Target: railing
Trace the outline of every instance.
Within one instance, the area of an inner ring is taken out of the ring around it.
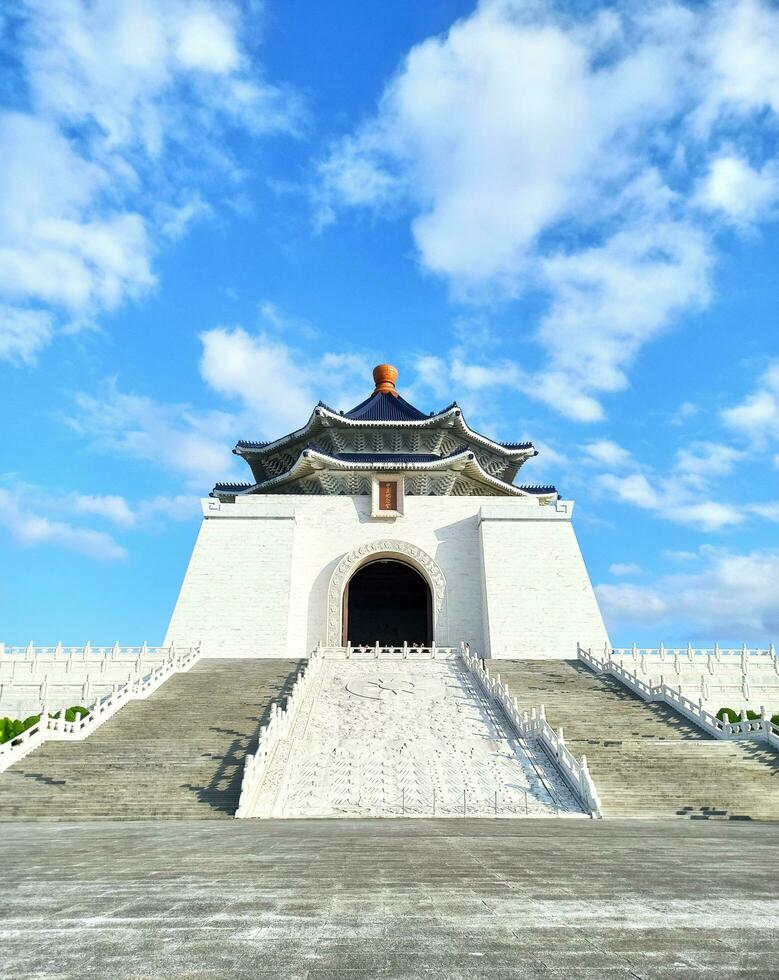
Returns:
[[[124,677],[128,682],[150,670],[150,664],[163,662],[171,657],[171,648],[144,645],[122,647],[117,643],[110,647],[94,647],[88,643],[82,647],[64,647],[60,642],[54,646],[35,646],[31,643],[24,647],[14,647],[0,644],[0,700],[9,695],[24,695],[35,698],[41,706],[55,698],[57,689],[61,691],[61,698],[71,696],[86,704],[96,695],[91,689],[96,686],[114,686],[108,679],[109,672],[113,681],[117,681],[117,671],[124,671]],[[79,694],[73,694],[74,688],[80,688]]]
[[[498,674],[494,679],[485,668],[480,658],[472,654],[466,645],[461,644],[461,656],[466,666],[488,698],[496,702],[510,723],[522,737],[535,736],[552,759],[570,787],[594,817],[601,817],[600,801],[588,770],[585,754],[578,759],[566,747],[562,728],[555,732],[546,721],[544,705],[525,713],[520,711],[516,698],[512,696],[506,684],[501,682]]]
[[[280,742],[289,734],[306,693],[316,677],[321,673],[325,658],[324,648],[319,646],[297,676],[284,708],[280,710],[279,703],[275,700],[271,706],[269,723],[261,728],[257,748],[254,754],[246,754],[239,803],[235,816],[240,819],[252,817],[257,801],[262,783],[271,761]]]
[[[749,739],[766,742],[775,748],[779,748],[779,728],[773,725],[764,708],[761,708],[761,718],[748,720],[746,710],[742,711],[741,720],[733,723],[722,720],[704,708],[702,699],[696,702],[682,694],[681,690],[666,683],[662,676],[660,684],[653,684],[651,678],[645,681],[608,655],[608,647],[604,659],[600,660],[593,655],[591,650],[586,650],[577,644],[578,658],[594,672],[613,676],[645,701],[666,703],[711,735],[720,739]]]
[[[377,643],[373,645],[353,645],[348,642],[346,646],[328,647],[319,644],[316,651],[326,659],[339,659],[370,660],[379,659],[394,660],[403,659],[416,660],[447,659],[457,654],[456,648],[433,645],[427,646],[411,645],[407,643],[396,646],[381,645]]]
[[[98,697],[85,716],[76,715],[74,722],[66,721],[64,707],[54,717],[50,717],[45,703],[39,721],[20,735],[0,745],[0,773],[28,754],[47,739],[80,740],[87,737],[129,701],[147,698],[152,693],[173,673],[189,670],[200,656],[200,645],[179,652],[170,646],[168,658],[145,676],[116,686],[110,694]]]
[[[110,646],[92,646],[89,642],[82,646],[63,646],[60,642],[52,646],[36,646],[31,642],[25,646],[9,646],[0,642],[0,665],[5,657],[25,661],[33,661],[39,658],[49,657],[56,661],[76,660],[82,662],[102,658],[116,660],[125,657],[157,657],[168,648],[149,646],[145,642],[139,646],[120,646],[118,642]]]
[[[685,647],[667,647],[663,644],[656,648],[642,648],[634,644],[628,648],[605,648],[605,653],[623,657],[629,656],[635,659],[642,657],[656,658],[662,661],[672,658],[679,658],[683,657],[692,662],[703,659],[712,658],[717,661],[749,660],[755,658],[770,658],[775,662],[777,657],[773,643],[765,648],[759,648],[749,649],[745,644],[738,648],[724,648],[716,644],[711,648],[694,648],[689,644]]]

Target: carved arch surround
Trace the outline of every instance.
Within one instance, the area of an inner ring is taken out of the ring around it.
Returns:
[[[328,593],[327,628],[327,646],[340,646],[342,641],[343,615],[343,595],[348,581],[360,566],[379,556],[404,559],[421,573],[432,590],[433,634],[435,643],[442,646],[448,645],[448,626],[446,614],[446,582],[442,571],[434,559],[419,547],[401,540],[383,538],[365,544],[344,555],[337,564],[331,576]]]

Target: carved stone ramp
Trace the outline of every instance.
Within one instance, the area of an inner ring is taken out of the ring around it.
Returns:
[[[174,675],[146,700],[129,703],[83,742],[48,741],[0,775],[0,820],[68,820],[91,819],[207,818],[232,817],[237,807],[245,754],[254,748],[261,725],[266,723],[271,703],[290,689],[301,663],[286,659],[208,659],[199,661],[188,673]]]
[[[547,758],[531,740],[519,739],[481,693],[457,654],[439,655],[439,659],[325,659],[305,694],[289,733],[278,744],[264,774],[252,817],[341,817],[518,816],[583,815],[581,807]]]
[[[590,773],[601,801],[604,816],[649,817],[677,816],[704,819],[779,819],[779,754],[762,744],[750,742],[726,742],[712,738],[664,704],[644,702],[611,677],[599,677],[577,661],[498,661],[491,663],[491,673],[498,673],[522,707],[544,703],[548,722],[555,728],[563,727],[567,747],[576,755],[586,754]]]

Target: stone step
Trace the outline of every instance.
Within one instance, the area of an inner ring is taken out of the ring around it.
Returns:
[[[302,662],[283,659],[263,659],[200,660],[189,672],[174,675],[146,700],[127,704],[83,742],[48,741],[0,776],[0,820],[29,819],[96,819],[213,818],[232,817],[237,806],[245,754],[254,749],[260,727],[267,722],[272,701],[289,692]]]
[[[548,722],[555,729],[563,727],[567,746],[575,756],[585,755],[606,816],[700,816],[705,807],[725,818],[779,819],[779,754],[761,743],[720,741],[712,738],[665,704],[643,702],[614,678],[597,676],[578,661],[499,661],[489,664],[491,674],[499,674],[524,710],[544,703]]]

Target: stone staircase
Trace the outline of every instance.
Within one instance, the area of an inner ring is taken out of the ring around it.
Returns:
[[[266,723],[271,703],[290,689],[302,662],[285,659],[200,660],[189,672],[174,675],[146,700],[129,703],[83,742],[48,741],[0,776],[0,820],[29,819],[52,820],[198,818],[232,817],[237,807],[245,754],[255,746],[260,726]]]
[[[585,753],[605,816],[638,817],[683,816],[694,818],[747,819],[779,819],[779,754],[761,743],[714,740],[666,705],[644,702],[611,677],[599,677],[577,661],[500,661],[489,663],[490,672],[506,682],[523,710],[544,703],[549,724],[554,728],[563,727],[567,745],[576,757]]]

